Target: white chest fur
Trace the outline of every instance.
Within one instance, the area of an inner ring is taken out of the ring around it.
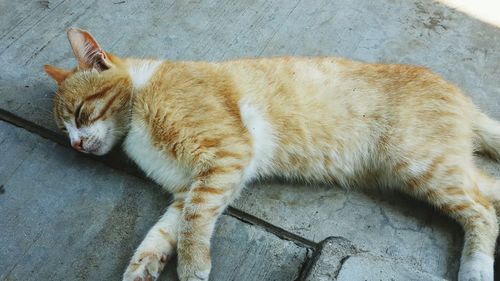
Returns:
[[[266,117],[262,110],[255,106],[249,101],[244,100],[239,103],[242,121],[245,126],[248,130],[252,139],[254,156],[245,171],[244,177],[246,182],[251,181],[255,178],[261,176],[265,177],[273,174],[273,160],[277,144],[274,129]]]
[[[135,122],[132,122],[129,132],[124,142],[124,148],[127,153],[147,175],[165,188],[170,191],[174,191],[178,189],[190,185],[192,178],[192,172],[188,169],[180,165],[181,164],[169,155],[158,150],[151,141],[150,132],[145,128]]]

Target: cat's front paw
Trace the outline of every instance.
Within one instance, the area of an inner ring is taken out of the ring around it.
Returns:
[[[179,278],[180,281],[208,281],[210,273],[210,268],[206,269],[201,269],[199,266],[180,263],[177,270]]]
[[[187,273],[188,272],[181,274],[179,272],[179,280],[182,281],[208,281],[210,272],[210,270],[204,270],[202,271],[194,271]]]
[[[493,281],[494,277],[493,258],[489,256],[482,253],[477,253],[465,258],[461,263],[458,281]]]
[[[211,268],[210,245],[186,239],[180,239],[177,250],[178,250],[178,264],[177,271],[180,281],[207,281],[209,278]]]
[[[153,251],[147,252],[137,253],[132,259],[125,272],[123,277],[123,281],[153,281],[157,279],[170,257],[164,253],[159,253]]]

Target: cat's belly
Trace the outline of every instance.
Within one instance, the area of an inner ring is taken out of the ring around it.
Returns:
[[[137,164],[145,173],[149,177],[169,191],[175,191],[187,186],[192,182],[192,171],[186,167],[181,166],[180,163],[169,155],[157,149],[151,141],[150,132],[145,128],[143,128],[139,125],[132,122],[131,127],[123,145],[126,152]]]

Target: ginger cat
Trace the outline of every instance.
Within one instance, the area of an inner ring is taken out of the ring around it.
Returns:
[[[337,183],[344,186],[381,185],[399,189],[438,208],[461,224],[466,232],[458,280],[492,281],[495,245],[498,232],[496,209],[500,211],[500,183],[474,167],[473,152],[483,152],[500,159],[500,124],[483,114],[457,87],[422,67],[403,65],[369,64],[332,57],[248,59],[217,63],[199,62],[182,62],[121,58],[104,51],[90,34],[84,30],[69,29],[68,36],[79,66],[70,72],[47,64],[44,69],[59,85],[54,101],[55,119],[60,128],[67,131],[73,147],[82,152],[103,155],[122,139],[125,151],[152,179],[174,194],[175,200],[139,246],[123,276],[124,281],[155,280],[176,249],[178,253],[178,274],[181,281],[208,280],[211,268],[210,241],[217,218],[239,193],[246,183],[260,177],[279,176],[287,178]]]

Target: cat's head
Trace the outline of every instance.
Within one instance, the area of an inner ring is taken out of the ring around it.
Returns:
[[[45,71],[58,83],[58,89],[54,97],[54,112],[55,120],[59,128],[67,134],[73,147],[82,152],[102,155],[110,151],[113,147],[125,134],[127,127],[127,117],[131,91],[130,82],[125,73],[126,71],[122,61],[118,58],[104,51],[93,37],[87,31],[76,29],[70,29],[67,34],[75,56],[78,62],[78,66],[72,70],[66,70],[49,65],[44,66]]]

